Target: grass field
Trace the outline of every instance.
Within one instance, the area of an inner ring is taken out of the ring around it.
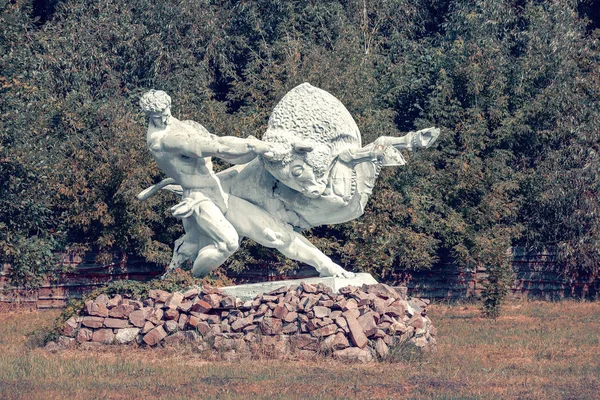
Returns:
[[[350,398],[371,399],[404,398],[476,399],[483,398],[562,399],[600,399],[600,303],[566,301],[558,303],[531,302],[513,303],[505,307],[503,316],[496,321],[482,320],[475,305],[435,305],[430,307],[430,315],[438,330],[438,352],[421,355],[406,351],[396,354],[394,362],[348,365],[326,359],[311,361],[279,361],[259,360],[209,361],[189,348],[134,349],[116,346],[98,351],[67,350],[51,354],[35,346],[37,338],[36,330],[50,325],[58,311],[44,312],[20,310],[0,312],[0,399],[164,399],[189,398],[260,399]]]

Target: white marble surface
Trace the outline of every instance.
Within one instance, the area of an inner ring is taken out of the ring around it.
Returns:
[[[352,278],[320,277],[279,281],[265,282],[224,287],[218,288],[225,293],[238,298],[244,301],[251,300],[261,293],[266,293],[282,287],[287,287],[299,284],[303,282],[315,285],[321,283],[332,289],[334,293],[338,293],[339,289],[350,285],[359,287],[365,284],[369,285],[378,283],[369,273],[358,273]]]

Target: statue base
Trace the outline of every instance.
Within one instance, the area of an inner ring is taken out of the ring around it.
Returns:
[[[224,293],[236,297],[244,301],[251,300],[261,293],[267,293],[282,287],[287,287],[299,284],[303,282],[315,285],[321,283],[332,289],[334,293],[338,293],[339,289],[350,285],[360,287],[364,284],[370,285],[378,283],[369,273],[357,273],[354,278],[318,277],[312,278],[265,282],[224,287],[218,288]]]

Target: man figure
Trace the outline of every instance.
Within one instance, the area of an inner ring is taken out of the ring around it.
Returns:
[[[171,99],[164,91],[151,90],[142,96],[140,105],[149,118],[147,142],[150,151],[160,168],[169,178],[139,194],[141,200],[147,199],[160,189],[170,184],[180,185],[182,189],[182,201],[172,208],[173,215],[183,220],[185,235],[176,242],[172,262],[169,269],[178,267],[180,263],[188,259],[194,259],[192,273],[196,276],[205,276],[220,265],[238,249],[240,236],[249,238],[267,247],[275,248],[288,257],[311,265],[324,276],[353,277],[352,273],[345,271],[279,218],[250,202],[224,192],[220,181],[212,170],[211,156],[216,156],[234,163],[247,163],[258,155],[272,155],[273,146],[252,137],[245,139],[212,135],[201,125],[193,121],[179,121],[170,114]]]

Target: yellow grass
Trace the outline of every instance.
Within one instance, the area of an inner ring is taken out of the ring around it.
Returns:
[[[507,305],[502,317],[495,321],[481,320],[476,305],[435,305],[430,308],[430,316],[438,329],[439,351],[422,356],[409,352],[401,352],[395,355],[396,362],[347,365],[326,359],[311,361],[278,361],[256,360],[212,361],[188,348],[166,349],[134,349],[117,346],[97,351],[72,350],[50,353],[34,346],[39,335],[31,332],[51,324],[57,312],[17,311],[0,313],[0,399],[114,399],[147,398],[170,399],[209,398],[242,399],[271,398],[295,399],[314,398],[332,399],[337,398],[385,399],[390,398],[490,398],[589,399],[600,398],[600,303],[566,301],[559,303],[526,302]]]

